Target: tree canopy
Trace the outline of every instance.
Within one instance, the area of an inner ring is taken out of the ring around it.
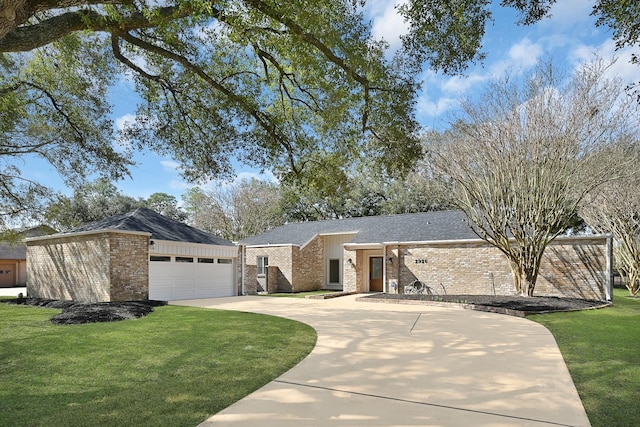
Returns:
[[[372,39],[370,25],[363,17],[364,0],[295,0],[280,2],[272,0],[0,0],[0,202],[3,214],[11,215],[36,206],[51,193],[44,183],[25,180],[22,172],[26,160],[36,156],[46,159],[71,186],[78,186],[95,172],[111,180],[126,176],[131,165],[130,154],[133,149],[149,148],[178,160],[185,177],[194,181],[231,176],[234,158],[256,168],[274,170],[277,178],[312,180],[332,173],[345,174],[361,157],[376,161],[384,168],[405,172],[421,154],[414,111],[417,77],[425,62],[433,69],[451,73],[462,72],[470,62],[482,60],[483,29],[493,19],[489,0],[410,0],[400,7],[410,27],[403,50],[391,58],[384,41]],[[601,0],[593,5],[600,24],[612,27],[619,46],[637,45],[638,2]],[[122,78],[133,83],[142,100],[137,108],[136,120],[116,135],[110,118],[109,89]],[[519,10],[522,24],[534,23],[548,14],[555,0],[502,0],[501,5]]]
[[[327,152],[344,163],[331,167],[346,168],[362,154],[377,159],[382,166],[401,169],[408,168],[420,153],[413,110],[416,85],[405,63],[385,57],[385,42],[373,40],[358,6],[348,1],[330,0],[277,2],[256,0],[211,2],[176,0],[149,2],[142,0],[58,1],[0,0],[0,66],[3,78],[0,84],[0,122],[2,129],[3,160],[13,175],[5,174],[5,205],[27,200],[10,179],[19,180],[20,172],[15,159],[30,154],[44,157],[72,184],[96,171],[112,179],[127,173],[129,150],[144,147],[165,154],[180,162],[184,176],[193,181],[232,176],[234,158],[253,167],[274,169],[279,177],[302,176],[318,168],[317,161]],[[119,77],[133,81],[142,100],[137,109],[137,120],[116,136],[110,119],[107,92]],[[118,136],[122,146],[116,147],[112,142]]]

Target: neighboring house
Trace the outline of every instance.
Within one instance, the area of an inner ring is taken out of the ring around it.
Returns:
[[[244,293],[249,294],[260,292],[296,292],[323,289],[332,289],[350,292],[372,292],[403,293],[416,279],[426,284],[431,292],[438,294],[484,294],[511,295],[515,293],[511,271],[506,257],[497,249],[479,238],[469,226],[463,213],[458,211],[440,211],[423,213],[287,224],[257,236],[241,241],[241,285]],[[559,237],[547,248],[535,290],[536,295],[577,297],[591,299],[610,299],[612,263],[611,241],[609,236]]]
[[[51,234],[57,232],[53,228],[42,225],[18,232],[14,242],[0,242],[0,287],[22,287],[26,285],[26,245],[21,241],[25,238]]]
[[[27,296],[88,302],[99,302],[155,299],[153,300],[173,300],[237,295],[237,280],[236,276],[237,248],[233,243],[196,229],[145,208],[139,208],[134,211],[89,224],[67,232],[50,236],[27,239]]]

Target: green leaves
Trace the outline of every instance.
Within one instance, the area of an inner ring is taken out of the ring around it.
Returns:
[[[490,0],[413,0],[399,7],[400,12],[410,24],[410,33],[402,39],[406,47],[415,55],[415,60],[420,64],[427,60],[431,67],[449,74],[463,73],[471,62],[483,61],[485,55],[480,51],[487,22],[492,18],[489,10]]]

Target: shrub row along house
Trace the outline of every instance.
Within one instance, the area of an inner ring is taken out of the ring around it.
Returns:
[[[27,239],[27,291],[29,296],[90,302],[152,299],[171,300],[203,298],[272,292],[296,292],[323,289],[332,289],[350,292],[375,292],[402,293],[417,280],[426,284],[431,292],[439,294],[484,294],[511,295],[516,292],[505,255],[475,235],[460,212],[448,211],[288,224],[235,244],[195,229],[149,210],[140,208],[132,212],[87,225],[69,232]],[[611,239],[607,236],[558,237],[547,249],[536,289],[536,295],[568,296],[590,299],[611,299]]]

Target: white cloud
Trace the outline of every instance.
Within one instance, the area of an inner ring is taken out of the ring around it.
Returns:
[[[391,50],[396,51],[401,45],[400,36],[408,33],[408,27],[403,18],[396,9],[397,5],[403,4],[407,0],[400,0],[387,3],[384,9],[380,3],[374,5],[372,10],[376,14],[372,21],[372,34],[375,39],[383,39],[389,43]]]
[[[165,171],[175,171],[180,168],[180,164],[179,163],[172,160],[161,160],[160,163]]]
[[[434,101],[430,100],[426,95],[419,98],[417,104],[417,111],[419,118],[424,120],[424,116],[429,117],[437,117],[456,107],[459,103],[457,99],[445,97],[442,97]]]
[[[570,59],[574,67],[576,67],[583,63],[589,62],[593,60],[596,54],[606,62],[615,58],[616,62],[610,68],[608,75],[612,77],[620,78],[624,84],[628,84],[640,81],[640,66],[630,63],[632,53],[634,52],[634,48],[628,48],[616,50],[615,42],[610,38],[598,46],[578,45],[570,54]]]
[[[461,95],[468,92],[468,91],[476,86],[485,82],[489,79],[489,75],[484,75],[477,73],[473,73],[467,76],[455,76],[448,79],[442,84],[442,90],[447,93],[457,95]]]
[[[593,6],[593,2],[582,0],[562,0],[553,5],[551,12],[551,17],[541,20],[538,25],[551,28],[554,31],[559,31],[579,25],[584,24],[584,26],[593,26],[594,18],[590,16]]]
[[[520,42],[513,45],[510,49],[508,55],[512,66],[526,68],[530,68],[536,65],[540,57],[543,53],[543,49],[541,45],[537,43],[532,43],[528,38],[524,38]]]
[[[489,68],[489,72],[485,79],[503,77],[506,73],[513,74],[521,74],[530,69],[536,66],[536,65],[545,51],[541,43],[534,43],[529,38],[525,37],[510,47],[505,58],[494,63]]]
[[[136,116],[137,115],[128,113],[124,115],[115,119],[115,125],[117,130],[120,131],[124,129],[126,123],[132,124],[136,122]]]
[[[170,189],[175,190],[177,190],[183,192],[188,190],[194,187],[194,185],[181,180],[173,179],[174,180],[170,180],[168,185]]]

